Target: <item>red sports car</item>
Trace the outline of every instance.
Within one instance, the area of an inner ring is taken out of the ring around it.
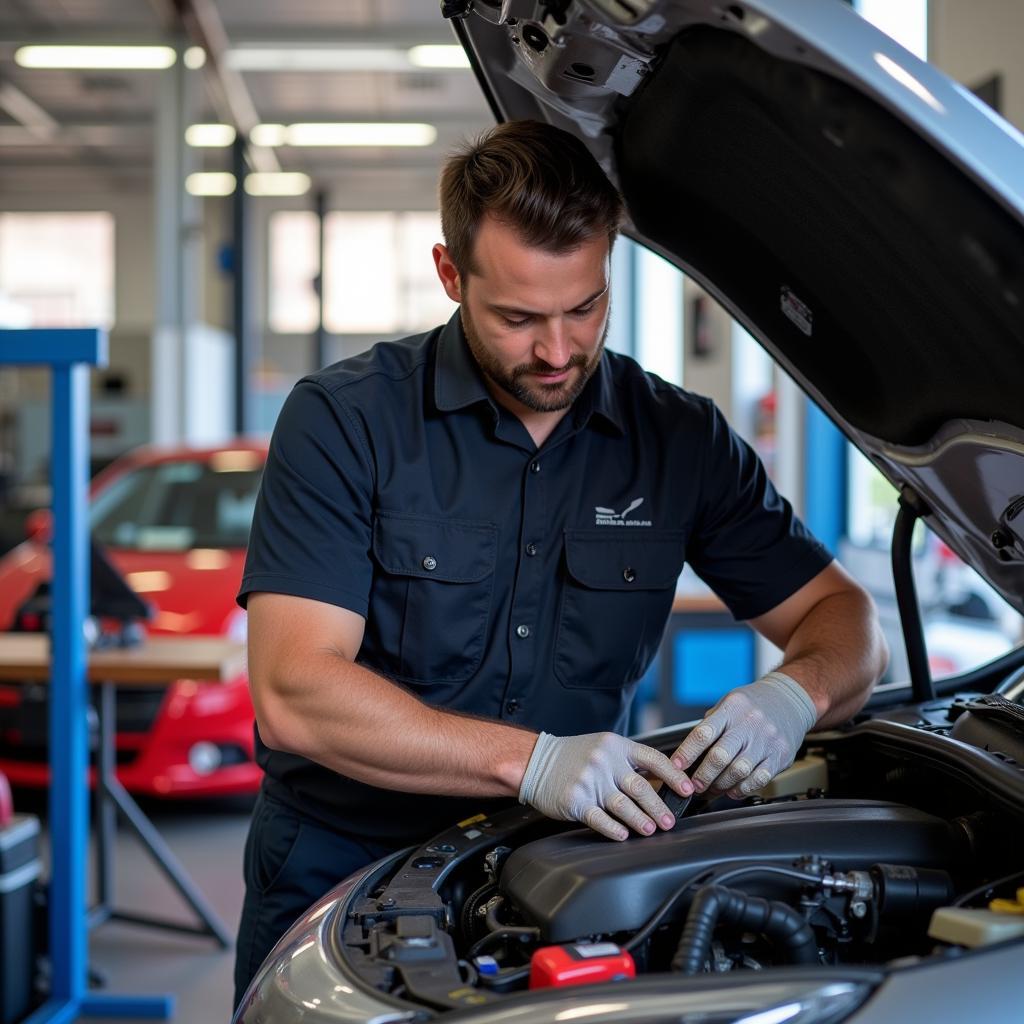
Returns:
[[[133,589],[152,607],[153,615],[144,628],[152,635],[202,634],[245,639],[246,615],[235,603],[253,509],[266,452],[265,446],[246,441],[214,449],[141,449],[116,461],[96,478],[91,488],[91,535]],[[228,795],[256,791],[262,773],[253,760],[253,712],[245,674],[221,684],[181,679],[167,687],[119,686],[116,696],[116,747],[118,779],[132,792],[162,796]],[[0,685],[0,768],[14,784],[47,786],[47,686]],[[0,629],[45,629],[45,617],[36,610],[51,573],[48,513],[35,513],[29,520],[29,539],[0,559]]]

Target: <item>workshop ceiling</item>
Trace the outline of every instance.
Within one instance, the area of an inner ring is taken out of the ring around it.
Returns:
[[[402,55],[416,45],[453,45],[454,37],[435,0],[183,0],[5,0],[0,5],[0,191],[63,187],[147,187],[152,169],[161,71],[59,70],[20,67],[14,53],[24,45],[57,44],[205,45],[211,55],[202,70],[189,72],[194,94],[188,122],[281,124],[331,122],[413,122],[434,125],[437,133],[433,144],[414,148],[278,146],[255,154],[265,168],[306,172],[319,188],[336,188],[353,174],[435,173],[441,156],[461,139],[493,121],[469,68],[404,66]],[[365,70],[296,69],[294,63],[330,65],[338,53],[383,52],[381,64]],[[194,154],[200,170],[227,170],[231,161],[230,149],[201,149]]]

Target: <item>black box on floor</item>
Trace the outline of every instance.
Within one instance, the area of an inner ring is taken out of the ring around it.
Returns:
[[[33,815],[15,814],[6,825],[0,826],[0,1024],[11,1024],[26,1015],[31,1006],[35,948],[33,898],[35,885],[41,869],[38,851],[40,828],[39,819]]]

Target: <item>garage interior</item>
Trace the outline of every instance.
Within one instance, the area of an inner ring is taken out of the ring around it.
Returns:
[[[87,946],[66,953],[88,963],[91,994],[139,996],[140,1017],[123,1005],[99,1022],[164,1018],[179,1022],[228,1021],[232,1011],[232,947],[243,895],[242,852],[260,772],[252,759],[252,712],[244,677],[245,614],[234,602],[268,437],[290,389],[306,373],[448,320],[455,308],[437,282],[429,250],[441,238],[436,177],[451,149],[495,123],[467,59],[436,3],[396,0],[8,0],[0,9],[0,672],[0,851],[29,844],[40,870],[5,888],[0,981],[13,994],[27,957],[12,946],[46,921],[33,895],[52,864],[51,835],[89,840],[70,865],[87,865]],[[888,485],[711,295],[662,258],[623,237],[613,250],[610,347],[683,388],[711,397],[764,461],[780,492],[875,598],[893,655],[888,681],[908,672],[888,562],[896,499]],[[56,833],[50,791],[47,693],[51,654],[39,641],[51,624],[51,566],[80,567],[91,559],[92,595],[125,629],[165,637],[174,668],[154,664],[145,680],[118,664],[92,683],[89,717],[97,789],[89,805],[81,793]],[[1013,0],[859,0],[856,10],[1024,130],[1024,7]],[[764,672],[779,652],[729,615],[700,580],[686,571],[657,657],[641,681],[631,723],[634,733],[694,719],[728,689]],[[919,594],[937,623],[931,671],[938,676],[968,671],[1022,643],[1020,618],[946,548],[921,544]],[[133,484],[113,479],[91,497],[93,549],[62,547],[62,509],[85,523],[84,494],[59,493],[50,474],[77,467],[97,480],[128,457]],[[0,1024],[28,1019],[29,1006],[0,1002]],[[146,524],[155,498],[181,518]]]

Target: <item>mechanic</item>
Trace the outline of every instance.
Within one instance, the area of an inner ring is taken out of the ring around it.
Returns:
[[[554,127],[526,121],[502,124],[446,162],[439,187],[444,243],[432,249],[440,284],[459,308],[446,325],[343,361],[302,379],[291,392],[276,423],[254,519],[239,603],[248,607],[249,669],[257,723],[257,756],[266,773],[245,849],[246,894],[237,946],[236,1005],[262,960],[293,921],[336,882],[375,859],[514,797],[554,818],[581,822],[616,841],[673,827],[674,819],[646,775],[683,795],[709,788],[745,796],[791,763],[808,729],[843,721],[861,707],[888,657],[870,599],[807,531],[712,402],[647,374],[632,360],[604,350],[609,311],[609,256],[622,216],[622,199],[581,142]],[[685,559],[729,608],[785,652],[780,669],[725,695],[671,758],[622,736],[633,690],[658,648]]]

